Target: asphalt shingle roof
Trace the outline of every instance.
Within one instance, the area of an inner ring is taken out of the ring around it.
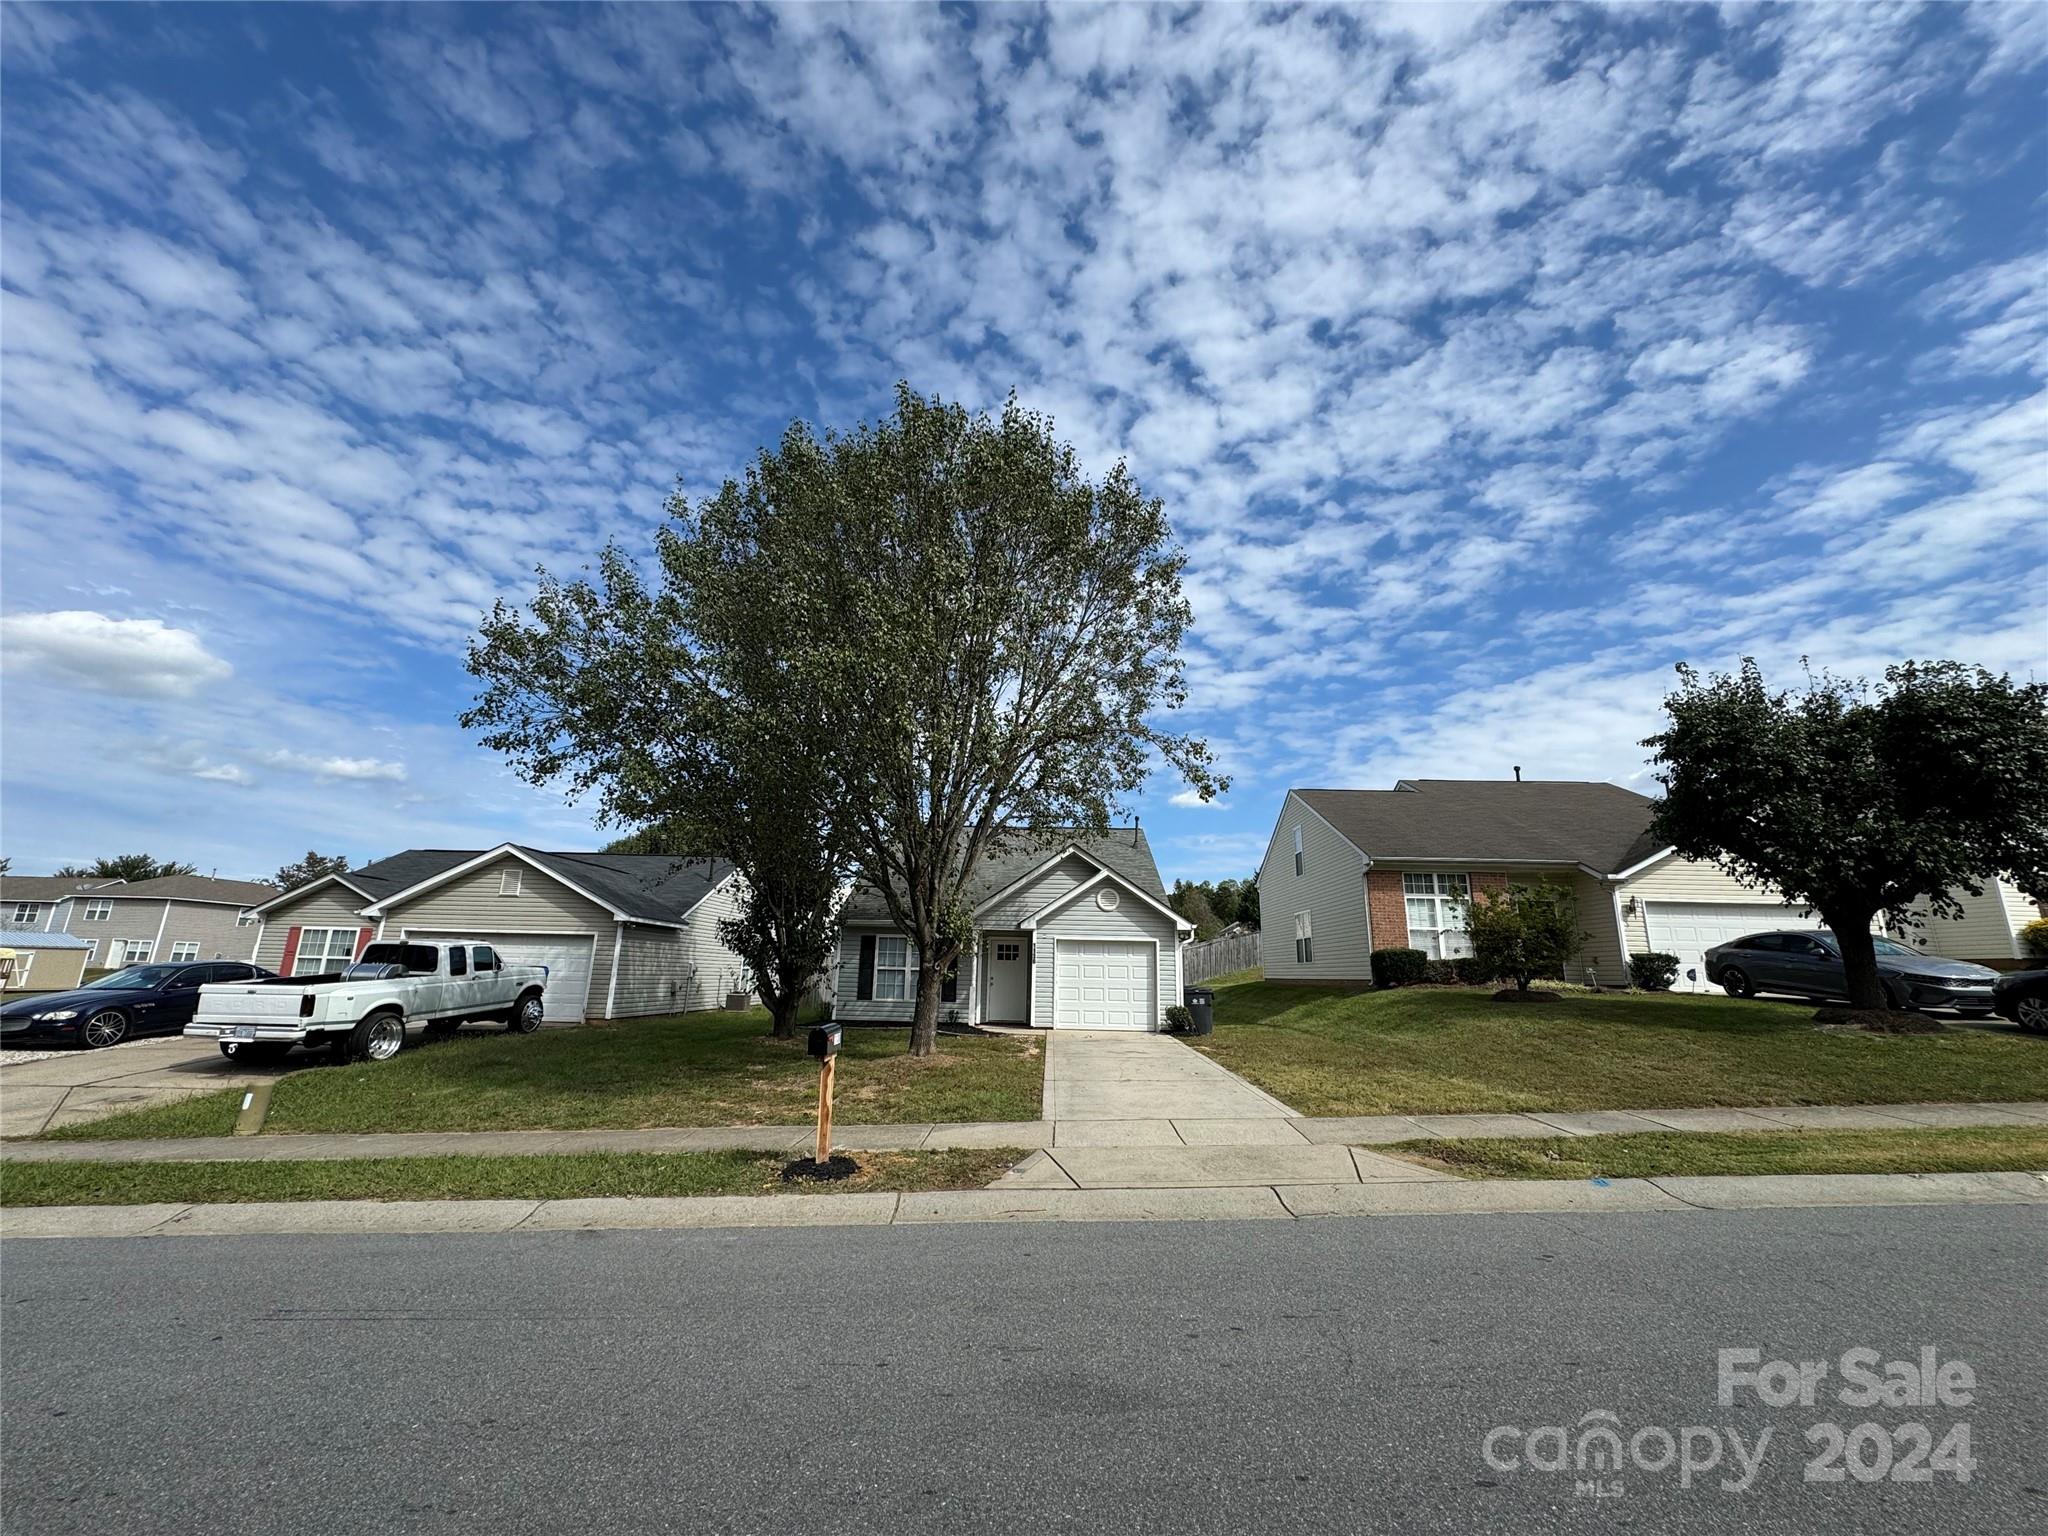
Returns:
[[[1622,787],[1604,782],[1406,779],[1394,790],[1300,789],[1294,794],[1377,863],[1411,859],[1583,864],[1604,873],[1617,872],[1661,850],[1648,831],[1651,799]]]
[[[550,873],[638,920],[676,923],[734,870],[729,861],[664,854],[626,854],[547,851],[520,846],[519,851]],[[485,855],[489,849],[411,849],[347,872],[342,879],[379,901]]]
[[[966,894],[971,904],[979,904],[1046,862],[1062,847],[1070,842],[1142,891],[1163,903],[1167,898],[1150,846],[1140,826],[1113,828],[1099,839],[1066,827],[1007,833],[986,855],[967,884]],[[860,886],[850,898],[842,915],[849,920],[886,918],[889,914],[880,894],[873,886]]]
[[[250,906],[269,900],[280,892],[271,884],[195,875],[174,875],[134,882],[91,877],[25,876],[0,876],[0,901],[24,901],[51,902],[83,894],[106,898],[160,901],[170,899]]]
[[[122,894],[127,889],[121,881],[83,877],[17,875],[0,875],[0,901],[49,903],[88,891],[96,891],[101,894]]]

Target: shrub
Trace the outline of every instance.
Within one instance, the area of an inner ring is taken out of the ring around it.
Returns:
[[[1425,980],[1428,957],[1420,950],[1410,948],[1391,947],[1372,950],[1370,957],[1372,977],[1376,986],[1387,988],[1416,984]]]
[[[1482,985],[1495,980],[1495,973],[1492,967],[1477,955],[1459,957],[1452,962],[1456,981],[1469,985]]]
[[[1629,972],[1631,984],[1642,991],[1666,991],[1672,987],[1678,974],[1679,962],[1677,957],[1668,953],[1646,952],[1630,955]]]
[[[1425,960],[1424,969],[1424,980],[1427,984],[1438,985],[1448,985],[1455,984],[1457,980],[1454,961],[1447,959],[1432,959]]]
[[[1500,979],[1515,981],[1519,989],[1526,991],[1532,978],[1557,976],[1590,936],[1577,928],[1575,900],[1569,888],[1551,883],[1528,884],[1512,883],[1503,890],[1476,893],[1461,907],[1476,955],[1488,964]]]
[[[2022,949],[2026,955],[2036,958],[2048,958],[2048,915],[2031,920],[2020,927],[2019,934]]]
[[[1168,1032],[1178,1033],[1191,1032],[1193,1025],[1193,1015],[1188,1007],[1181,1005],[1171,1005],[1165,1010],[1164,1017]]]

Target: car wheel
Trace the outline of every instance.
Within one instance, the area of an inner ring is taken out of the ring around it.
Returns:
[[[2048,1033],[2048,998],[2030,996],[2019,999],[2016,1009],[2017,1022],[2023,1030],[2038,1033]]]
[[[351,1060],[369,1062],[390,1060],[404,1047],[405,1028],[402,1016],[393,1012],[380,1012],[371,1015],[359,1022],[349,1037],[348,1055]]]
[[[532,1033],[540,1028],[544,1019],[544,1007],[541,997],[529,994],[518,1001],[513,1010],[509,1023],[510,1031],[518,1033]]]
[[[129,1030],[129,1022],[125,1015],[115,1010],[107,1010],[89,1017],[81,1030],[82,1041],[88,1048],[97,1049],[114,1046],[126,1038]]]
[[[1754,986],[1747,974],[1739,967],[1725,967],[1720,976],[1720,982],[1727,995],[1734,998],[1747,998],[1754,995]]]

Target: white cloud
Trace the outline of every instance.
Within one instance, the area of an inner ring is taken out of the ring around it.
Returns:
[[[135,697],[183,698],[232,674],[230,664],[208,651],[198,634],[151,619],[120,619],[86,609],[10,615],[0,619],[0,656],[9,668],[51,673],[83,686]]]
[[[281,749],[265,754],[264,761],[272,766],[325,779],[382,782],[405,782],[408,772],[402,762],[334,755],[321,755]]]
[[[1193,809],[1222,809],[1226,808],[1222,800],[1204,800],[1194,789],[1182,789],[1169,797],[1169,803],[1175,806]]]

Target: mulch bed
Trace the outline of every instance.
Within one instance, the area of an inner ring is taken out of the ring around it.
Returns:
[[[852,1177],[859,1171],[859,1165],[850,1155],[834,1154],[823,1165],[808,1157],[795,1160],[785,1166],[781,1173],[782,1181],[790,1183],[805,1181],[837,1181]]]

